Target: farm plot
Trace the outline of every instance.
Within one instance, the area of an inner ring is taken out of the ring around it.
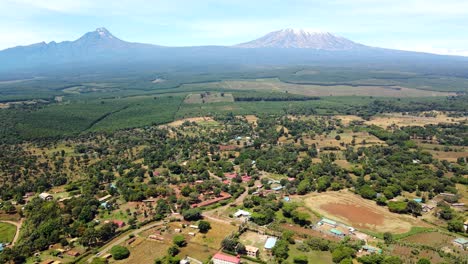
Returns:
[[[455,238],[451,236],[443,233],[437,232],[427,232],[425,233],[421,233],[413,235],[403,239],[403,241],[411,243],[426,245],[438,248],[441,248],[445,246],[451,246],[451,241]]]
[[[229,102],[234,102],[234,98],[232,94],[224,93],[216,93],[206,92],[208,93],[192,94],[188,94],[183,103],[192,104],[210,103]]]
[[[232,89],[241,90],[250,90],[285,92],[309,96],[367,96],[390,97],[418,97],[441,96],[446,96],[455,95],[455,93],[441,92],[422,90],[402,87],[368,86],[333,85],[317,85],[299,84],[285,83],[276,78],[272,78],[268,79],[244,80],[229,80],[210,84],[232,90]]]
[[[387,208],[376,205],[374,201],[366,200],[348,191],[341,191],[339,192],[313,193],[303,197],[297,197],[303,199],[306,206],[312,210],[324,216],[344,223],[358,229],[369,230],[375,232],[382,232],[403,233],[407,232],[414,226],[427,226],[427,224],[413,217],[406,215],[400,215],[389,212]]]

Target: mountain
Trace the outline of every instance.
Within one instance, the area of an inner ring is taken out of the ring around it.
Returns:
[[[446,70],[451,72],[461,68],[459,63],[468,64],[468,58],[464,57],[446,56],[369,47],[329,33],[289,29],[279,30],[253,41],[233,46],[168,47],[124,41],[113,35],[105,28],[100,28],[85,34],[77,40],[60,42],[40,43],[27,46],[20,46],[0,51],[0,73],[4,76],[11,76],[15,74],[21,74],[25,76],[35,76],[47,74],[60,74],[61,72],[86,73],[136,70],[163,71],[170,69],[199,70],[220,66],[237,67],[249,66],[256,67],[266,67],[288,65],[302,65],[351,67],[394,68],[401,69],[430,68],[434,71]]]
[[[52,42],[48,43],[43,42],[25,46],[20,46],[0,51],[0,61],[2,61],[2,67],[11,67],[26,66],[33,67],[39,65],[53,65],[65,63],[87,62],[100,60],[104,62],[110,60],[112,61],[124,59],[131,59],[133,56],[147,52],[150,50],[160,48],[160,46],[146,44],[127,42],[120,39],[111,34],[106,28],[97,28],[96,30],[85,34],[75,41]]]
[[[290,29],[290,28],[269,33],[262,37],[252,41],[236,45],[234,47],[247,48],[295,48],[312,49],[336,51],[343,50],[349,50],[366,48],[366,45],[359,44],[347,39],[328,32],[320,32],[301,29]]]

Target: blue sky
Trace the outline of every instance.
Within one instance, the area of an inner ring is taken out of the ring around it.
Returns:
[[[468,0],[299,0],[151,0],[0,0],[0,49],[44,41],[53,41],[73,40],[98,27],[105,27],[119,38],[130,41],[175,46],[200,45],[229,45],[252,40],[274,30],[285,28],[304,28],[331,32],[361,43],[373,46],[448,54],[468,55],[468,36],[465,29],[468,25]]]

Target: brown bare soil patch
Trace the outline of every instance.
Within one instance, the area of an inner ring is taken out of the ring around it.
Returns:
[[[326,204],[321,206],[321,208],[333,215],[340,215],[348,219],[349,221],[357,223],[362,223],[366,225],[382,225],[384,222],[384,217],[376,212],[372,211],[365,207],[349,204],[345,204],[335,203],[333,204]]]
[[[297,196],[292,199],[302,199],[306,207],[328,218],[341,222],[359,229],[370,230],[376,232],[382,232],[403,233],[407,232],[414,226],[426,227],[429,225],[422,221],[409,215],[403,215],[392,213],[385,207],[379,206],[373,201],[364,199],[357,195],[346,190],[336,192],[312,193],[305,196]]]
[[[202,122],[216,122],[210,117],[195,117],[191,118],[187,118],[179,120],[174,121],[165,125],[165,126],[176,127],[180,126],[185,122],[187,121],[192,122],[197,122],[195,123]]]

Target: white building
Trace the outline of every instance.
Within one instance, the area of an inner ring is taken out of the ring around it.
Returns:
[[[41,198],[43,200],[49,201],[53,200],[53,196],[51,194],[43,192],[44,193],[39,194],[39,198]]]

